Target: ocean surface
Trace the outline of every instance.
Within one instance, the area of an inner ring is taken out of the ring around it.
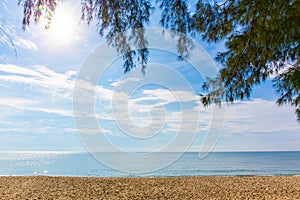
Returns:
[[[198,153],[184,153],[182,157],[172,164],[165,168],[149,173],[127,173],[112,169],[106,166],[87,153],[50,152],[0,152],[0,176],[33,176],[37,175],[58,176],[78,176],[101,177],[136,177],[175,176],[190,176],[227,175],[241,176],[254,175],[300,175],[300,152],[227,152],[211,153],[203,159],[199,159]],[[161,162],[170,156],[171,153],[160,153],[156,162]],[[128,163],[134,166],[136,163]],[[113,155],[108,155],[112,157]]]

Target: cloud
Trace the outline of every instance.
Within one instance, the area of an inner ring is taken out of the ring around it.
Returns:
[[[8,64],[9,65],[0,64],[0,82],[14,83],[25,84],[28,88],[28,85],[33,86],[40,88],[40,92],[44,92],[45,93],[50,94],[56,98],[64,98],[71,99],[73,91],[75,79],[74,77],[74,71],[68,71],[65,73],[58,73],[44,66],[40,66],[26,67]]]
[[[234,137],[241,134],[247,135],[260,134],[272,134],[275,132],[287,133],[292,132],[299,131],[299,126],[294,115],[294,111],[293,108],[286,106],[282,107],[278,107],[275,102],[262,99],[254,99],[250,101],[237,102],[227,108],[227,113],[224,119],[224,127],[223,132],[225,137]],[[162,119],[161,112],[151,112],[152,108],[157,106],[161,106],[161,100],[158,95],[155,103],[147,104],[146,101],[142,105],[140,101],[132,101],[128,109],[125,104],[117,105],[126,107],[119,110],[125,113],[118,113],[119,118],[114,118],[113,114],[110,119],[107,115],[101,115],[110,120],[119,120],[119,124],[126,127],[126,129],[133,133],[139,129],[136,128],[141,127],[145,129],[153,128],[158,131],[157,126],[163,126],[160,133],[177,133],[181,127],[181,131],[186,132],[190,131],[195,125],[195,123],[199,123],[196,131],[200,134],[206,133],[210,127],[213,111],[212,107],[205,109],[202,107],[198,108],[199,118],[194,117],[184,122],[184,127],[182,127],[182,111],[189,116],[196,114],[192,111],[196,106],[191,109],[186,108],[182,110],[175,110],[164,108],[164,116]],[[164,98],[163,101],[171,102],[171,98]],[[143,135],[144,133],[134,133]],[[148,97],[140,97],[145,99]],[[164,123],[160,121],[164,119]]]
[[[56,114],[69,117],[73,116],[73,111],[71,110],[72,104],[72,100],[76,79],[75,75],[78,73],[73,70],[68,71],[64,73],[58,73],[44,66],[38,66],[26,67],[9,64],[0,64],[0,83],[2,82],[4,86],[7,86],[9,91],[13,90],[23,98],[12,98],[10,94],[6,98],[3,93],[0,104],[16,108],[20,110],[33,111],[37,111],[52,114]],[[112,100],[113,90],[110,90],[98,85],[96,86],[85,80],[78,80],[78,86],[84,89],[84,91],[88,91],[88,95],[94,95],[96,100],[101,100],[102,104]],[[86,100],[93,97],[89,96],[81,99]],[[23,94],[24,88],[28,95]]]
[[[33,42],[29,40],[21,38],[18,38],[14,40],[15,45],[19,46],[20,47],[28,50],[32,50],[37,51],[37,49],[38,49],[36,44]]]
[[[51,114],[55,114],[67,117],[72,117],[73,113],[71,103],[75,81],[75,71],[68,71],[64,73],[58,73],[44,66],[39,66],[25,67],[9,64],[8,65],[0,64],[0,83],[2,82],[5,87],[7,85],[6,94],[4,89],[0,103],[2,105],[13,107],[23,111],[36,111]],[[10,91],[15,91],[13,96]]]
[[[233,134],[238,133],[242,134],[245,133],[269,133],[281,131],[284,132],[293,131],[299,129],[294,112],[293,107],[286,106],[278,107],[274,101],[270,101],[262,99],[254,99],[250,101],[239,102],[230,106],[227,111],[227,114],[224,129],[227,133]]]
[[[73,71],[69,71],[65,73],[67,74],[58,73],[44,66],[34,66],[30,68],[26,67],[9,64],[8,65],[0,64],[0,72],[4,72],[7,74],[2,74],[0,77],[0,81],[18,82],[23,83],[41,86],[48,87],[52,87],[68,89],[72,89],[73,87],[74,78],[71,78],[71,75],[73,75]]]
[[[139,105],[139,103],[141,108],[143,104],[140,103],[150,102],[149,104],[153,106],[161,106],[166,105],[172,103],[191,103],[196,102],[197,98],[198,97],[191,92],[190,91],[172,90],[163,89],[159,88],[160,89],[144,90],[142,91],[143,96],[138,98],[131,99],[131,100],[134,104],[135,105]]]
[[[11,107],[16,108],[21,110],[26,106],[32,103],[32,101],[24,99],[10,98],[0,98],[0,105],[8,106]]]
[[[96,129],[88,128],[79,128],[81,129],[73,128],[62,128],[63,132],[75,133],[86,134],[90,135],[99,134],[108,134],[113,135],[112,131],[110,130],[105,129],[101,128]]]
[[[73,117],[73,111],[71,110],[64,109],[60,109],[44,107],[38,107],[39,104],[40,103],[32,100],[16,98],[1,98],[0,101],[0,105],[8,106],[11,107],[24,111],[35,111],[47,113],[52,114],[56,114],[67,117]]]
[[[28,128],[24,127],[20,127],[22,128],[0,128],[0,132],[5,133],[32,133],[34,130],[34,133],[49,133],[50,130],[54,130],[56,128],[52,127],[26,127]]]
[[[60,109],[38,107],[37,108],[35,107],[27,107],[26,110],[36,111],[52,114],[57,114],[61,116],[68,117],[73,117],[73,112],[72,110]]]
[[[142,137],[154,134],[153,132],[163,133],[164,134],[177,133],[180,131],[182,133],[196,130],[204,130],[204,124],[210,125],[210,116],[208,112],[208,117],[199,116],[202,121],[200,129],[196,128],[198,123],[197,113],[195,113],[201,109],[196,109],[192,106],[197,106],[194,94],[188,91],[171,91],[164,89],[154,89],[152,90],[148,89],[140,92],[142,94],[135,98],[130,98],[126,93],[118,92],[113,98],[114,107],[112,108],[110,104],[96,104],[97,112],[97,120],[105,120],[116,121],[118,125],[117,129],[122,130],[138,137]],[[182,111],[186,116],[190,116],[188,120],[186,118],[184,123],[182,123]],[[167,106],[172,103],[179,103],[175,106]],[[106,108],[106,112],[102,111]]]
[[[188,91],[172,90],[171,91],[164,89],[156,89],[152,90],[144,90],[143,93],[144,94],[148,96],[148,101],[149,100],[156,100],[158,99],[167,103],[177,102],[177,101],[181,103],[186,102],[190,102],[195,101],[196,96],[192,93]],[[143,100],[147,100],[147,99],[145,99],[141,98],[140,101]]]
[[[110,84],[111,86],[116,87],[126,84],[126,83],[131,81],[132,82],[138,82],[142,80],[141,78],[137,77],[130,77],[126,78],[117,80]]]
[[[99,85],[95,86],[90,82],[86,80],[79,80],[79,86],[89,92],[86,94],[94,94],[96,102],[95,106],[96,110],[96,118],[104,123],[106,129],[101,129],[100,132],[111,134],[119,134],[115,132],[121,129],[111,122],[118,120],[119,125],[137,137],[143,137],[153,135],[153,131],[160,131],[159,134],[176,134],[181,128],[181,132],[188,134],[195,129],[195,123],[199,123],[195,130],[200,134],[205,134],[210,126],[212,114],[212,107],[205,109],[200,105],[198,98],[193,92],[179,89],[171,91],[163,88],[145,89],[138,91],[137,95],[130,97],[124,92],[109,89]],[[38,93],[42,92],[48,94],[45,96],[41,95],[38,99],[21,98],[6,97],[3,94],[0,103],[2,105],[11,107],[26,111],[35,111],[67,117],[73,117],[71,101],[76,80],[76,71],[69,71],[62,73],[56,72],[44,66],[22,67],[14,65],[6,65],[0,64],[0,81],[6,83],[11,82],[16,89],[21,89],[15,83],[22,84],[26,87],[37,87]],[[238,102],[228,107],[224,126],[223,137],[227,138],[229,137],[233,138],[239,135],[255,135],[260,134],[264,135],[282,132],[296,132],[299,128],[294,113],[293,108],[287,107],[277,107],[274,101],[269,101],[262,99],[254,99],[250,101]],[[87,129],[81,130],[87,134],[94,134],[99,133],[99,130]],[[182,127],[182,112],[189,116]],[[116,81],[114,85],[125,84],[127,81]],[[53,104],[47,100],[49,96],[56,100]],[[115,103],[114,110],[111,102]],[[200,116],[194,116],[196,112]],[[84,96],[83,100],[89,98]],[[138,81],[136,78],[132,81]],[[11,91],[15,88],[9,88]]]

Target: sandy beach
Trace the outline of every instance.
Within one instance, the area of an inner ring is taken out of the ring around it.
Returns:
[[[0,199],[79,199],[300,199],[300,176],[278,176],[256,177],[223,177],[219,176],[215,177],[181,177],[159,178],[97,178],[75,177],[53,177],[40,176],[36,177],[0,177]]]

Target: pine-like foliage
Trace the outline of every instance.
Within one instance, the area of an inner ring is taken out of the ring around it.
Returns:
[[[187,0],[157,0],[156,2],[161,10],[161,17],[160,24],[171,31],[191,35],[198,32],[203,39],[209,42],[225,41],[227,51],[219,53],[216,58],[223,66],[217,78],[207,80],[203,87],[208,93],[200,95],[203,105],[214,103],[220,104],[224,99],[229,102],[246,99],[250,97],[254,85],[259,84],[271,76],[274,77],[274,86],[279,95],[278,104],[289,104],[295,107],[297,116],[300,121],[300,65],[299,58],[300,50],[299,46],[300,40],[300,0],[226,0],[218,3],[210,1],[199,0],[191,11]],[[108,43],[116,48],[119,53],[123,55],[125,72],[129,72],[134,67],[137,60],[145,68],[148,56],[147,41],[144,35],[145,24],[149,22],[151,11],[154,8],[149,0],[82,0],[82,20],[89,23],[93,20],[97,20],[97,27],[100,35],[106,37]],[[24,10],[23,28],[28,26],[32,17],[37,22],[41,15],[39,5],[46,5],[52,13],[56,5],[56,0],[20,0],[19,4],[23,4]],[[188,56],[188,52],[193,46],[192,41],[178,35],[177,45],[179,57],[184,58]],[[132,29],[130,36],[124,33]],[[131,50],[134,48],[139,50]]]
[[[260,83],[271,76],[275,76],[274,82],[274,86],[281,96],[277,101],[279,105],[287,103],[295,107],[298,120],[300,120],[300,71],[299,58],[300,50],[299,46],[300,40],[300,0],[227,0],[221,3],[215,4],[199,1],[197,5],[197,12],[193,17],[195,29],[202,34],[203,38],[209,41],[215,41],[226,40],[227,51],[219,53],[216,59],[223,64],[223,68],[221,69],[217,80],[208,80],[205,86],[208,93],[202,97],[202,103],[207,104],[213,101],[220,102],[224,97],[226,101],[242,100],[250,97],[253,86]]]

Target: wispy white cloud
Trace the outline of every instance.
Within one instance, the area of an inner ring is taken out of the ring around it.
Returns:
[[[0,133],[22,133],[20,134],[27,133],[33,133],[31,132],[38,133],[49,133],[49,131],[55,129],[54,127],[22,127],[20,128],[0,128]]]
[[[33,100],[24,99],[16,98],[1,98],[0,101],[0,105],[8,106],[11,107],[24,111],[35,111],[47,113],[52,114],[57,114],[63,116],[69,117],[73,117],[73,111],[71,110],[55,108],[44,107],[40,107],[39,105],[40,103]]]
[[[190,134],[190,131],[195,129],[195,124],[199,123],[195,130],[200,134],[205,134],[210,126],[212,114],[212,108],[204,109],[200,104],[197,96],[193,92],[179,89],[171,91],[163,88],[149,89],[140,90],[138,95],[130,97],[125,92],[115,91],[99,85],[96,86],[86,80],[79,80],[79,86],[88,91],[88,94],[94,94],[96,102],[96,118],[101,121],[106,125],[105,129],[98,130],[87,128],[79,130],[86,134],[95,134],[104,133],[112,135],[118,135],[117,131],[119,127],[112,126],[108,124],[117,120],[120,126],[133,135],[137,137],[144,137],[151,136],[156,131],[161,131],[157,134],[177,134],[179,130],[183,133]],[[17,83],[36,87],[41,91],[48,94],[48,96],[43,96],[44,100],[49,96],[55,97],[57,102],[53,104],[44,103],[36,99],[5,97],[4,95],[0,100],[0,105],[11,107],[24,111],[35,111],[50,114],[56,114],[63,117],[73,117],[73,112],[71,106],[71,101],[76,79],[76,71],[68,71],[63,73],[59,73],[44,66],[24,67],[13,65],[6,65],[0,64],[0,82],[7,83]],[[224,133],[224,137],[235,137],[242,134],[247,135],[260,134],[265,135],[276,132],[294,132],[299,130],[292,108],[288,107],[277,107],[275,102],[261,99],[255,99],[251,101],[239,102],[228,107],[225,120]],[[73,132],[77,130],[72,128],[67,129],[63,128],[62,131]],[[183,124],[182,113],[189,117]],[[1,127],[3,132],[9,130],[5,128]],[[117,84],[126,84],[123,82],[114,82]],[[194,116],[196,111],[200,116]],[[66,104],[56,103],[62,101]],[[17,131],[17,127],[11,127]],[[115,103],[113,110],[112,103]]]
[[[24,99],[10,98],[0,98],[0,105],[8,106],[11,107],[16,108],[21,110],[28,105],[32,103],[32,101]]]
[[[58,73],[44,66],[25,67],[21,66],[13,65],[9,65],[0,64],[0,82],[17,83],[24,84],[41,88],[40,91],[46,93],[51,94],[57,98],[66,98],[71,99],[73,91],[75,79],[74,75],[75,71],[68,71],[65,73]]]
[[[251,101],[238,102],[232,105],[227,108],[227,113],[224,119],[224,136],[233,136],[237,134],[267,134],[277,132],[292,132],[300,130],[293,112],[293,108],[289,107],[278,107],[275,102],[261,99],[255,99]],[[195,123],[199,123],[197,130],[195,130],[201,134],[206,133],[210,126],[213,113],[213,109],[211,108],[206,109],[202,107],[197,107],[199,118],[195,117],[191,118],[183,123],[186,125],[182,128],[182,112],[188,115],[196,114],[190,109],[186,109],[179,111],[162,108],[165,112],[151,112],[153,107],[160,106],[160,98],[156,95],[157,104],[155,103],[147,104],[146,100],[141,106],[139,101],[135,101],[128,105],[121,104],[118,106],[123,106],[127,108],[119,109],[125,113],[118,113],[117,118],[112,114],[107,114],[99,115],[100,121],[102,117],[109,120],[119,120],[119,122],[122,126],[131,125],[125,128],[131,132],[136,132],[140,126],[141,127],[147,129],[153,128],[153,129],[158,130],[157,126],[163,126],[160,133],[177,133],[179,130],[188,132],[193,127],[195,127]],[[164,98],[163,100],[168,99],[168,103],[171,98]],[[162,114],[165,116],[160,116]]]
[[[141,78],[137,77],[130,77],[126,78],[117,80],[110,84],[111,86],[116,87],[126,84],[128,82],[138,82],[142,80]]]
[[[71,102],[75,79],[76,71],[68,71],[65,73],[58,73],[44,66],[25,67],[14,65],[8,65],[0,64],[0,81],[6,85],[12,84],[10,90],[15,90],[18,97],[3,95],[0,101],[1,106],[2,105],[13,107],[23,111],[36,111],[51,114],[56,114],[62,116],[73,117],[73,112],[71,108]],[[23,95],[24,88],[30,95]]]
[[[38,48],[36,44],[33,42],[29,40],[22,38],[16,38],[14,41],[15,45],[19,46],[20,47],[28,50],[32,50],[37,51]]]
[[[251,101],[239,102],[229,107],[227,113],[225,127],[226,132],[233,134],[236,133],[269,133],[281,131],[300,130],[295,117],[293,108],[288,106],[278,107],[274,101],[270,101],[262,99],[255,99]]]
[[[145,90],[144,89],[143,94],[147,95],[147,97],[138,99],[135,101],[154,100],[159,100],[164,101],[167,103],[178,102],[182,103],[187,102],[191,102],[196,100],[196,95],[189,91],[185,91],[175,90],[170,91],[166,89],[155,89],[153,90]]]
[[[91,91],[96,88],[95,98],[100,103],[95,105],[99,107],[100,112],[96,113],[98,120],[108,120],[112,121],[119,120],[120,124],[133,126],[128,128],[133,131],[138,127],[142,127],[147,128],[148,124],[154,127],[161,125],[162,116],[157,116],[152,110],[159,107],[163,108],[165,116],[164,120],[166,121],[165,132],[176,132],[180,128],[181,114],[178,110],[167,110],[163,107],[171,103],[190,103],[194,105],[190,108],[187,108],[181,112],[195,111],[195,108],[198,107],[196,110],[200,110],[199,117],[199,124],[198,131],[206,131],[209,127],[212,113],[212,109],[205,109],[202,107],[199,109],[198,97],[191,92],[178,90],[170,91],[164,89],[142,90],[142,96],[131,98],[124,93],[114,94],[115,90],[105,88],[101,86],[95,86],[87,81],[82,81],[79,86]],[[228,108],[227,115],[225,121],[225,130],[231,134],[247,132],[248,133],[268,133],[274,131],[280,131],[293,130],[297,129],[296,121],[293,117],[293,109],[285,107],[283,108],[278,108],[273,101],[269,101],[261,99],[255,99],[252,101],[238,102]],[[47,74],[53,77],[57,76],[57,73],[48,70],[44,68],[40,68],[32,72],[26,73],[36,75],[36,71],[44,75],[38,77],[43,77]],[[52,112],[67,116],[72,116],[71,111],[57,110],[49,110],[43,108],[39,109],[44,112]],[[60,75],[62,80],[66,80],[66,77],[72,76],[76,72],[68,72],[68,75]],[[117,120],[115,113],[113,113],[111,102],[113,98],[115,103],[114,112],[119,112]],[[191,120],[190,122],[191,128],[196,122]],[[187,122],[187,127],[181,130],[190,130]],[[282,119],[283,115],[290,116]],[[156,112],[156,114],[161,114],[161,112]],[[24,74],[21,70],[18,72]]]
[[[20,82],[23,83],[41,86],[46,87],[52,87],[66,89],[72,89],[74,84],[74,78],[70,77],[75,73],[73,71],[69,71],[64,74],[60,73],[58,73],[44,66],[35,66],[30,68],[26,67],[8,64],[9,65],[0,64],[0,72],[4,72],[8,74],[3,75],[3,73],[0,77],[0,81]]]
[[[49,108],[45,107],[27,107],[26,110],[35,111],[36,111],[52,114],[57,114],[61,116],[68,117],[73,117],[73,112],[72,110],[62,109]]]

